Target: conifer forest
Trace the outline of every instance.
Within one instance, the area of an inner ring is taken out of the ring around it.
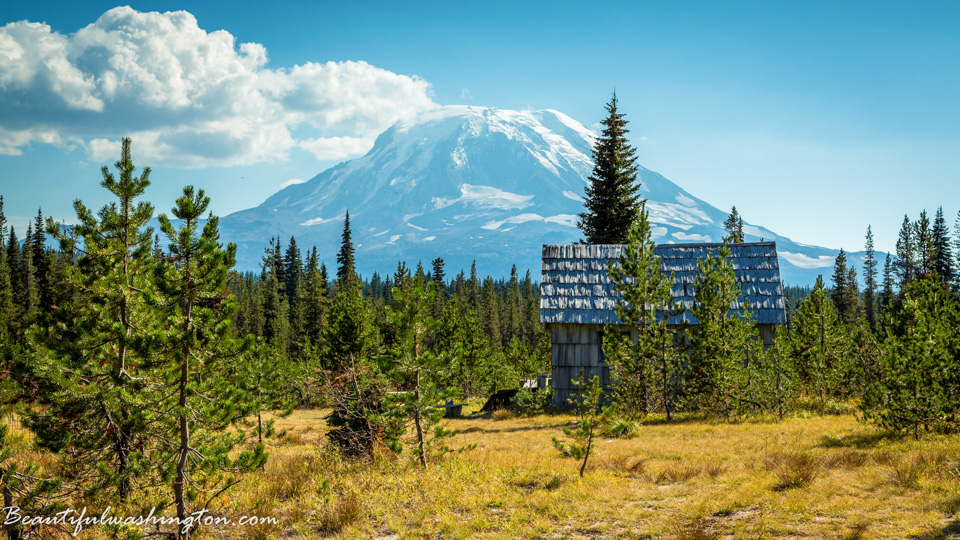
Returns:
[[[789,431],[839,416],[851,420],[812,451],[771,452],[746,469],[748,477],[777,477],[762,497],[778,497],[828,477],[828,459],[869,460],[892,471],[903,490],[931,489],[950,508],[960,463],[955,435],[960,426],[960,215],[951,228],[942,209],[877,225],[900,228],[895,254],[876,253],[871,228],[865,227],[866,263],[856,269],[841,250],[833,269],[813,286],[785,286],[787,321],[765,347],[751,318],[749,305],[739,312],[729,310],[741,293],[726,247],[698,263],[694,306],[674,305],[669,272],[661,272],[622,119],[615,97],[610,102],[582,224],[588,237],[628,246],[624,260],[608,274],[622,298],[616,315],[637,337],[612,326],[604,330],[603,353],[611,372],[609,384],[581,379],[582,392],[567,404],[552,404],[548,388],[527,389],[520,384],[551,372],[551,335],[540,321],[540,276],[514,269],[508,277],[482,276],[473,268],[447,268],[442,257],[358,276],[349,212],[344,220],[339,252],[323,253],[292,238],[272,238],[258,272],[235,272],[236,246],[222,241],[203,188],[187,186],[174,202],[150,199],[150,169],[135,167],[133,142],[125,138],[118,162],[102,170],[102,187],[113,200],[98,210],[76,200],[74,224],[64,225],[39,213],[25,232],[7,226],[0,199],[0,392],[0,476],[4,505],[33,516],[55,516],[69,508],[119,509],[135,517],[153,509],[187,523],[191,516],[249,513],[280,519],[261,527],[229,528],[199,520],[194,528],[116,524],[86,530],[91,538],[244,538],[385,537],[408,529],[423,537],[511,536],[517,531],[496,520],[520,501],[493,503],[502,495],[465,493],[464,488],[549,495],[568,510],[601,485],[576,482],[716,483],[742,465],[698,463],[683,470],[656,457],[676,443],[666,438],[701,425],[712,431],[768,425]],[[746,511],[743,530],[758,531],[757,503],[730,504],[705,517],[677,507],[677,522],[602,523],[594,537],[628,536],[642,529],[662,537],[704,538],[726,527],[723,516]],[[478,435],[495,422],[515,423],[502,437],[524,433],[516,462],[497,462]],[[60,521],[3,524],[6,540],[69,537],[73,529]],[[419,515],[396,493],[435,491],[439,485],[450,493],[431,492],[432,511],[460,506],[466,521]],[[866,449],[870,437],[906,445],[936,445],[907,459]],[[639,458],[611,450],[648,437],[666,445]],[[475,409],[501,389],[517,391],[502,409],[484,414]],[[726,225],[730,243],[743,241],[743,220],[734,208]],[[544,445],[534,470],[522,468],[524,445]],[[667,325],[667,318],[688,308],[700,324]],[[463,404],[468,419],[443,418],[450,407]],[[878,519],[862,530],[903,530]],[[814,536],[860,525],[838,521]],[[846,454],[827,453],[847,442],[861,436]]]

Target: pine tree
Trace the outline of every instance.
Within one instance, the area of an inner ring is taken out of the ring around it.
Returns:
[[[871,330],[876,330],[878,313],[877,312],[877,292],[878,288],[877,277],[877,262],[875,258],[874,243],[871,227],[868,225],[866,237],[864,267],[864,281],[865,286],[863,298],[866,319]]]
[[[615,93],[606,107],[608,115],[602,122],[604,129],[594,146],[593,153],[594,168],[585,191],[585,212],[579,214],[578,226],[583,232],[588,244],[622,244],[626,239],[626,234],[638,211],[642,200],[639,193],[640,185],[638,181],[635,150],[626,139],[627,130],[624,115],[618,112],[618,102]]]
[[[40,357],[38,373],[57,389],[55,394],[44,397],[50,407],[29,417],[28,423],[37,433],[39,445],[50,450],[62,449],[73,469],[90,472],[105,468],[109,474],[99,473],[94,488],[112,486],[123,501],[133,494],[133,481],[147,474],[146,453],[156,441],[150,427],[155,420],[149,406],[156,398],[156,388],[146,384],[153,363],[145,334],[154,324],[153,310],[147,305],[145,295],[151,294],[151,269],[155,262],[149,246],[153,230],[146,226],[153,215],[153,206],[139,199],[149,185],[150,168],[144,168],[137,178],[130,150],[130,139],[124,138],[120,160],[115,163],[119,179],[104,165],[102,186],[117,198],[95,214],[78,200],[74,204],[78,222],[73,229],[75,236],[68,235],[51,218],[46,230],[60,241],[61,252],[77,254],[69,279],[75,287],[84,291],[84,300],[63,305],[59,319],[37,328],[32,340],[38,349],[49,351]]]
[[[654,254],[654,244],[645,206],[641,205],[639,217],[627,233],[627,244],[619,266],[608,265],[608,275],[614,289],[623,295],[615,308],[619,321],[632,331],[623,334],[620,327],[609,325],[604,330],[603,350],[615,381],[614,394],[622,412],[629,414],[646,414],[651,400],[661,402],[667,418],[671,420],[678,372],[681,366],[681,352],[677,347],[675,332],[668,327],[669,318],[683,314],[683,305],[674,303],[671,288],[674,282],[672,275],[660,274],[660,257]],[[634,332],[638,335],[635,340],[632,336]]]
[[[169,431],[170,465],[163,474],[174,479],[172,485],[177,515],[182,524],[191,513],[193,500],[201,507],[239,481],[225,471],[243,471],[261,467],[266,458],[261,444],[256,445],[253,450],[230,455],[232,448],[246,437],[244,432],[225,429],[238,420],[252,413],[256,403],[239,388],[231,366],[226,360],[243,352],[249,341],[239,344],[233,339],[231,319],[236,308],[236,297],[227,294],[226,279],[235,262],[236,244],[229,244],[225,250],[219,244],[218,217],[209,214],[202,230],[198,235],[199,221],[208,208],[210,200],[202,191],[186,186],[171,213],[183,224],[176,230],[165,213],[159,216],[161,231],[170,242],[168,250],[176,263],[157,266],[155,278],[159,291],[157,305],[164,310],[166,331],[161,334],[162,345],[167,352],[167,382],[175,391],[171,411],[164,424]],[[190,539],[193,531],[180,529],[178,539]],[[201,488],[207,500],[197,500]]]
[[[415,453],[422,467],[427,469],[431,453],[437,451],[437,441],[447,434],[437,423],[443,415],[444,409],[435,407],[440,402],[436,380],[443,378],[441,372],[450,360],[438,356],[426,347],[430,333],[435,332],[438,325],[436,320],[429,315],[437,291],[426,282],[422,276],[415,276],[410,279],[406,279],[392,290],[394,302],[389,311],[390,323],[394,330],[395,342],[392,352],[394,371],[400,379],[400,387],[407,389],[407,393],[398,395],[403,415],[413,423],[416,439]],[[441,453],[446,449],[440,448]]]
[[[956,338],[956,329],[960,324],[960,313],[955,302],[940,284],[926,280],[918,280],[907,287],[902,308],[895,313],[885,316],[884,335],[881,345],[882,353],[879,357],[881,374],[865,392],[860,407],[866,420],[890,430],[910,433],[918,438],[921,431],[960,431],[960,384],[957,376],[956,361],[960,346]]]
[[[827,399],[843,395],[845,389],[851,390],[847,385],[850,378],[849,346],[838,310],[829,299],[821,275],[817,281],[810,295],[805,298],[799,307],[794,318],[792,342],[794,350],[792,354],[799,378],[804,387],[812,391],[818,399],[821,410],[826,406]]]
[[[347,211],[345,218],[343,231],[341,237],[341,247],[338,253],[337,258],[338,267],[337,274],[337,279],[338,283],[344,283],[349,280],[351,281],[356,279],[355,271],[354,250],[350,225],[349,211]]]
[[[942,207],[939,207],[935,217],[933,228],[934,269],[942,282],[948,284],[953,282],[954,276],[953,255],[951,249],[951,240],[949,236],[949,230],[946,223]]]
[[[689,332],[691,350],[684,388],[690,406],[722,415],[732,415],[756,400],[750,397],[754,393],[748,371],[757,360],[757,347],[760,341],[752,321],[753,315],[746,303],[740,301],[741,290],[730,261],[731,252],[724,243],[717,258],[712,253],[699,260],[695,282],[696,300],[689,313],[699,322]],[[741,304],[741,312],[731,316],[730,309],[737,304]]]
[[[723,226],[728,235],[724,237],[724,241],[731,243],[740,243],[744,242],[743,220],[734,205]]]
[[[45,242],[46,223],[43,217],[42,210],[38,209],[38,213],[34,222],[33,237],[27,239],[32,253],[32,261],[35,268],[35,284],[37,292],[37,299],[38,313],[42,315],[48,312],[51,304],[50,275],[52,268]]]

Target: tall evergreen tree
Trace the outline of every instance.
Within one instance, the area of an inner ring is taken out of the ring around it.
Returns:
[[[934,244],[933,231],[926,211],[924,210],[917,221],[914,225],[914,238],[918,270],[918,277],[925,278],[929,278],[935,271],[935,249]]]
[[[933,228],[934,270],[944,284],[952,284],[954,277],[953,254],[951,250],[951,240],[942,207],[939,207],[936,213]]]
[[[153,215],[153,206],[139,199],[149,185],[149,166],[136,178],[130,150],[131,140],[124,138],[120,160],[115,163],[119,179],[104,165],[102,186],[118,199],[103,207],[96,215],[79,200],[73,202],[78,222],[73,229],[80,243],[50,219],[46,230],[59,239],[62,252],[77,253],[75,269],[69,274],[74,286],[84,291],[84,300],[63,306],[64,316],[57,324],[41,325],[34,337],[37,349],[51,351],[40,357],[38,372],[56,388],[56,394],[44,397],[50,406],[27,420],[37,432],[39,445],[50,450],[61,450],[72,468],[97,477],[93,488],[113,487],[122,501],[132,495],[134,480],[147,474],[146,454],[156,442],[150,405],[157,399],[157,387],[147,384],[153,362],[145,340],[155,321],[153,311],[146,303],[145,295],[151,294],[151,268],[155,264],[150,245],[153,230],[146,226]]]
[[[896,295],[894,291],[894,265],[890,254],[888,253],[885,261],[883,274],[882,289],[880,300],[880,309],[881,313],[886,312],[893,303],[895,299]]]
[[[901,292],[914,279],[917,273],[917,257],[916,246],[914,241],[915,235],[914,227],[907,215],[905,215],[899,234],[898,240],[896,244],[896,255],[895,266]]]
[[[432,261],[432,280],[438,285],[440,293],[445,295],[446,285],[445,276],[444,261],[442,258],[438,257]]]
[[[349,211],[347,211],[344,222],[344,226],[341,238],[341,246],[337,256],[338,269],[337,270],[337,278],[338,282],[345,282],[356,278],[355,271],[354,248],[352,240],[352,235],[350,227],[350,222]]]
[[[15,318],[12,274],[11,269],[8,263],[8,256],[5,244],[7,233],[6,219],[3,208],[3,198],[0,194],[0,344],[4,343],[11,333],[11,326]]]
[[[585,212],[579,214],[578,226],[583,232],[588,244],[619,244],[625,242],[627,233],[638,212],[641,201],[637,171],[635,150],[627,141],[626,121],[623,114],[618,111],[616,92],[606,106],[608,116],[602,122],[604,129],[594,146],[593,153],[594,168],[585,191]]]
[[[183,224],[177,230],[165,214],[159,216],[161,230],[169,241],[169,251],[176,263],[157,266],[155,281],[159,289],[158,306],[164,309],[166,331],[162,335],[163,348],[167,351],[167,382],[175,391],[170,415],[164,417],[169,436],[170,465],[163,475],[171,479],[177,516],[182,524],[192,513],[194,503],[201,508],[240,480],[225,472],[249,470],[262,466],[266,458],[260,443],[253,450],[231,455],[231,450],[245,438],[245,432],[225,429],[254,411],[256,404],[240,387],[231,367],[225,360],[243,352],[250,345],[247,339],[242,346],[233,339],[231,320],[236,308],[236,298],[227,293],[226,278],[235,261],[236,245],[231,243],[224,250],[219,242],[218,218],[210,214],[198,235],[199,221],[208,208],[210,200],[202,191],[186,186],[171,213]],[[193,536],[193,531],[180,529],[178,539],[187,540]]]
[[[729,243],[740,243],[744,242],[743,220],[734,205],[723,226],[727,234],[724,238],[725,241]]]
[[[291,236],[290,241],[284,255],[283,263],[285,271],[283,284],[287,300],[292,303],[296,296],[296,289],[302,278],[303,272],[303,264],[300,250],[297,245],[295,238]]]
[[[877,262],[875,258],[874,241],[871,227],[868,225],[866,237],[864,267],[864,286],[865,284],[863,299],[866,318],[871,330],[876,330],[878,313],[877,310],[877,294],[878,290],[877,273]]]
[[[834,273],[832,279],[832,286],[830,297],[840,316],[845,323],[853,320],[857,305],[851,302],[852,298],[851,291],[857,284],[850,282],[850,271],[847,266],[847,260],[845,251],[841,248],[835,260]]]

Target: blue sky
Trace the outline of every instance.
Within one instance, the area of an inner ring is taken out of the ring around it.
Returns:
[[[227,7],[214,3],[135,2],[132,11],[109,12],[116,4],[96,2],[23,2],[3,8],[0,25],[22,20],[47,23],[49,28],[10,23],[0,30],[0,191],[5,196],[6,212],[22,237],[24,223],[42,206],[45,214],[69,220],[74,197],[96,207],[108,200],[99,186],[99,167],[117,159],[116,139],[134,132],[134,162],[153,167],[150,198],[160,210],[168,210],[183,184],[205,187],[220,215],[259,204],[287,181],[308,179],[327,167],[364,151],[379,130],[429,104],[476,104],[511,109],[557,109],[590,126],[603,117],[603,106],[614,87],[629,118],[640,162],[722,209],[735,204],[746,219],[801,242],[859,251],[867,225],[872,224],[879,249],[893,249],[902,216],[943,205],[952,225],[960,201],[960,32],[956,32],[960,3],[806,2],[583,2],[400,3],[238,2]],[[198,48],[193,69],[171,72],[161,55],[146,56],[113,70],[137,82],[128,88],[105,81],[104,56],[91,53],[75,58],[68,53],[94,42],[106,51],[126,50],[105,32],[113,23],[136,27],[140,47],[158,36],[162,47]],[[196,20],[176,19],[154,13],[186,9]],[[14,59],[11,38],[24,50]],[[184,103],[202,91],[203,103]],[[158,81],[162,91],[151,95],[150,85]],[[189,136],[199,130],[214,134],[203,138]],[[226,72],[234,83],[218,84]]]

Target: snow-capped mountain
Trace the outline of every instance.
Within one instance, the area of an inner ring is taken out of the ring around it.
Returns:
[[[423,113],[413,121],[397,123],[379,136],[368,154],[324,171],[307,182],[286,187],[256,207],[221,218],[222,239],[238,243],[239,269],[256,270],[269,239],[279,235],[285,244],[293,235],[300,246],[316,245],[321,258],[333,267],[345,215],[349,209],[358,270],[364,275],[391,273],[400,259],[412,266],[421,260],[426,268],[436,256],[445,259],[448,276],[468,268],[475,259],[480,274],[507,275],[512,264],[539,279],[541,244],[575,243],[583,238],[576,224],[588,175],[592,168],[591,147],[595,134],[565,114],[552,110],[525,112],[470,106],[445,106]],[[657,243],[720,242],[727,213],[701,200],[655,172],[641,167],[638,174]],[[783,280],[791,284],[812,284],[818,273],[831,274],[835,250],[795,243],[762,227],[746,224],[747,240],[777,240]],[[851,261],[860,266],[856,254]]]

